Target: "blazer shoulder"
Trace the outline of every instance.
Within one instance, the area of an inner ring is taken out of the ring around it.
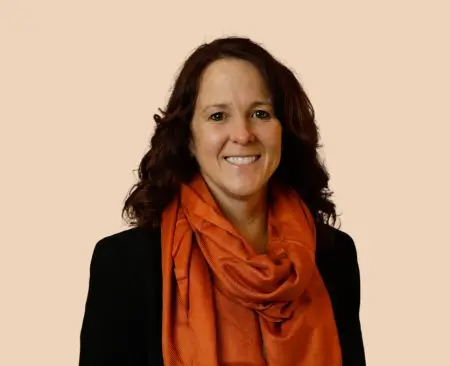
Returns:
[[[322,235],[321,250],[316,257],[318,268],[330,293],[331,298],[337,312],[342,313],[352,312],[356,315],[359,311],[360,303],[360,272],[356,247],[355,243],[351,235],[344,231],[335,227],[327,226],[326,241]]]
[[[318,231],[318,251],[320,255],[325,256],[329,255],[336,256],[342,258],[342,256],[349,259],[355,259],[357,253],[355,242],[352,236],[347,232],[339,228],[334,227],[329,225],[323,225]]]
[[[359,317],[361,293],[360,273],[356,246],[352,236],[340,229],[330,226],[326,228],[330,243],[318,258],[318,265],[325,283],[328,289],[334,312],[343,354],[343,365],[356,365],[361,366],[366,365],[365,358],[365,353],[360,320]]]
[[[158,231],[139,227],[132,227],[103,237],[98,240],[95,247],[95,251],[107,252],[111,254],[126,254],[127,252],[131,252],[142,249],[142,247],[159,248],[160,234]]]
[[[340,229],[329,227],[333,233],[335,244],[335,250],[340,253],[340,257],[343,261],[345,263],[354,267],[358,265],[358,258],[356,245],[354,240],[352,236],[348,233]]]
[[[159,349],[158,343],[150,337],[150,329],[160,329],[159,318],[160,311],[161,277],[158,233],[149,231],[139,228],[132,228],[103,237],[97,241],[91,258],[89,283],[84,315],[80,335],[80,358],[79,365],[127,365],[132,354],[133,364],[145,364],[148,356],[144,343],[150,347],[149,352],[159,359],[158,353],[152,349]]]
[[[161,249],[160,242],[160,235],[159,231],[136,227],[134,227],[100,238],[96,243],[93,250],[91,261],[91,270],[100,269],[104,272],[113,273],[121,272],[124,270],[135,272],[140,270],[144,261],[148,261],[146,265],[150,265],[154,268],[159,266]]]

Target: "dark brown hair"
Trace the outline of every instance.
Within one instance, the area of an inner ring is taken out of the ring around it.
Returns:
[[[235,58],[245,60],[253,64],[259,71],[266,82],[273,99],[275,113],[283,128],[282,154],[280,163],[272,178],[295,189],[305,202],[318,223],[335,224],[337,216],[334,203],[331,199],[332,193],[328,187],[329,175],[318,154],[319,145],[319,132],[315,120],[315,114],[311,102],[294,74],[260,45],[247,38],[235,37],[219,38],[200,46],[186,60],[176,80],[166,107],[160,114],[155,114],[156,129],[151,139],[150,148],[141,160],[138,171],[138,181],[131,189],[125,201],[122,214],[132,226],[159,227],[162,212],[176,194],[180,183],[187,182],[198,172],[197,161],[190,155],[189,144],[191,136],[191,120],[193,116],[201,76],[206,67],[214,61],[223,58]]]

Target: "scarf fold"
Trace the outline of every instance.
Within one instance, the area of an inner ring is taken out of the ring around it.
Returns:
[[[340,345],[330,300],[315,263],[316,235],[314,221],[307,207],[294,191],[271,186],[273,201],[270,207],[268,217],[268,246],[265,254],[258,254],[222,215],[201,176],[197,176],[190,184],[182,185],[179,196],[163,212],[161,230],[162,238],[163,294],[163,356],[165,365],[172,366],[342,366]]]

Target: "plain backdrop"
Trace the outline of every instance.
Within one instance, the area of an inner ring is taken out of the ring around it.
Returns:
[[[448,213],[449,203],[449,123],[450,43],[449,6],[447,1],[177,1],[50,1],[0,0],[0,209],[0,364],[7,366],[24,365],[77,365],[80,330],[88,284],[89,265],[94,245],[102,237],[126,229],[120,214],[124,198],[136,178],[135,169],[147,149],[154,126],[152,117],[159,107],[163,107],[179,67],[192,50],[203,42],[224,35],[247,36],[260,43],[295,72],[315,106],[327,165],[344,230],[354,238],[357,247],[362,283],[361,316],[368,366],[450,365],[449,340],[449,248]]]

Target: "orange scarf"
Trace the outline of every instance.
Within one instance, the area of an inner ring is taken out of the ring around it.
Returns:
[[[163,214],[162,224],[163,306],[163,355],[165,366],[216,366],[221,365],[238,366],[340,366],[342,362],[339,341],[330,300],[315,263],[315,227],[313,219],[306,206],[295,192],[272,187],[274,201],[269,210],[269,242],[266,254],[257,254],[254,250],[221,214],[203,179],[199,175],[188,185],[182,185],[180,196],[169,205]]]

